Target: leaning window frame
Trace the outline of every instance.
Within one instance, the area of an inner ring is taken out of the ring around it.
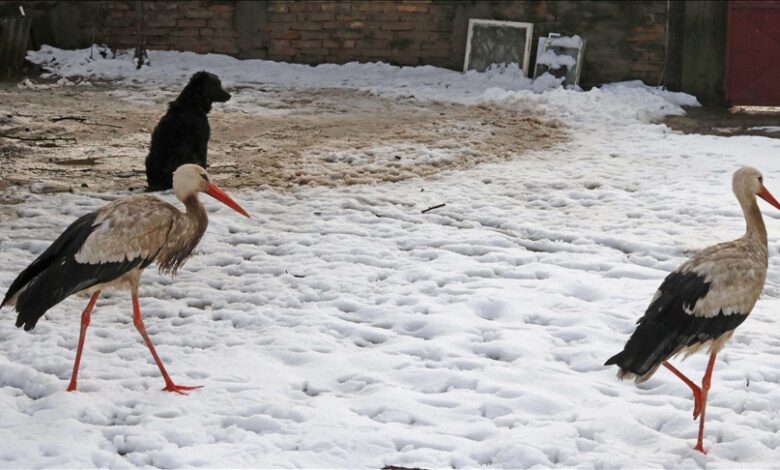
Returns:
[[[531,51],[531,44],[533,36],[533,23],[523,22],[480,19],[469,18],[469,20],[463,69],[464,73],[468,71],[468,67],[471,59],[471,42],[473,35],[473,29],[475,25],[480,25],[503,26],[514,27],[520,29],[525,29],[526,33],[525,44],[524,48],[522,69],[525,76],[529,76],[530,55]]]

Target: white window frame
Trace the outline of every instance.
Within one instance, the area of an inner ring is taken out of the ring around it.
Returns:
[[[469,21],[466,43],[466,49],[464,61],[463,72],[468,71],[468,67],[471,59],[471,42],[473,34],[473,29],[475,25],[508,26],[508,27],[523,28],[526,30],[526,34],[522,68],[525,76],[529,77],[529,68],[531,45],[533,34],[533,23],[523,22],[477,19],[471,18]]]

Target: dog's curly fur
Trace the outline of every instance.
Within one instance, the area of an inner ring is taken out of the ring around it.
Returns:
[[[168,110],[156,126],[152,135],[150,150],[145,162],[148,187],[149,192],[172,188],[172,174],[181,164],[194,163],[206,168],[207,164],[207,151],[210,129],[207,116],[213,102],[227,102],[232,95],[223,89],[219,78],[214,74],[202,71],[194,74],[179,96],[169,104]]]

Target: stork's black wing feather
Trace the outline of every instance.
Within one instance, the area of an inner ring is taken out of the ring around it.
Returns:
[[[81,217],[71,224],[43,253],[18,275],[9,288],[0,306],[1,308],[26,285],[34,278],[41,273],[48,267],[64,252],[69,248],[76,247],[76,251],[82,245],[93,229],[92,225],[96,217],[96,213],[90,213]]]
[[[67,297],[78,292],[98,284],[112,281],[138,266],[144,267],[153,261],[138,257],[132,260],[94,264],[87,264],[76,262],[75,257],[86,240],[95,229],[94,223],[98,214],[94,212],[81,217],[74,222],[34,261],[24,270],[17,277],[12,283],[0,307],[16,296],[15,308],[18,313],[16,327],[24,326],[25,331],[32,329],[43,314],[49,309]]]
[[[632,373],[641,376],[653,370],[662,362],[687,347],[713,340],[734,329],[746,319],[749,312],[738,312],[724,315],[722,311],[712,317],[696,316],[691,312],[697,301],[707,295],[712,285],[696,272],[683,273],[676,271],[668,275],[659,289],[659,293],[638,323],[637,327],[622,351],[608,360],[605,365],[617,364],[626,373]]]

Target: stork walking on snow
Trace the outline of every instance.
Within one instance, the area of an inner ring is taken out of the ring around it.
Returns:
[[[91,313],[101,291],[109,287],[130,288],[132,299],[134,324],[148,347],[165,381],[164,390],[179,393],[198,387],[176,385],[168,375],[145,329],[138,302],[138,282],[143,269],[156,261],[161,272],[174,274],[185,262],[205,232],[208,222],[206,210],[198,199],[198,193],[205,192],[245,216],[250,217],[242,208],[218,187],[209,181],[206,171],[197,165],[187,164],[178,168],[172,177],[175,196],[186,206],[186,213],[153,196],[145,195],[122,198],[76,220],[34,261],[13,281],[0,306],[14,306],[17,313],[16,326],[31,331],[44,313],[70,295],[82,292],[92,294],[89,302],[81,317],[81,327],[75,361],[68,391],[75,390],[82,351]]]
[[[706,405],[716,355],[730,338],[736,327],[746,319],[757,301],[765,283],[768,263],[767,232],[756,199],[756,195],[780,210],[780,204],[763,185],[763,177],[759,171],[750,167],[744,167],[734,172],[732,186],[746,219],[746,233],[738,239],[706,248],[668,275],[656,292],[644,316],[639,319],[637,327],[622,351],[608,360],[605,365],[615,364],[620,368],[618,378],[633,378],[640,383],[650,378],[662,364],[690,387],[694,396],[693,419],[700,419],[696,449],[704,453],[703,438]],[[689,355],[705,347],[709,350],[710,358],[700,387],[666,361],[679,353]]]

